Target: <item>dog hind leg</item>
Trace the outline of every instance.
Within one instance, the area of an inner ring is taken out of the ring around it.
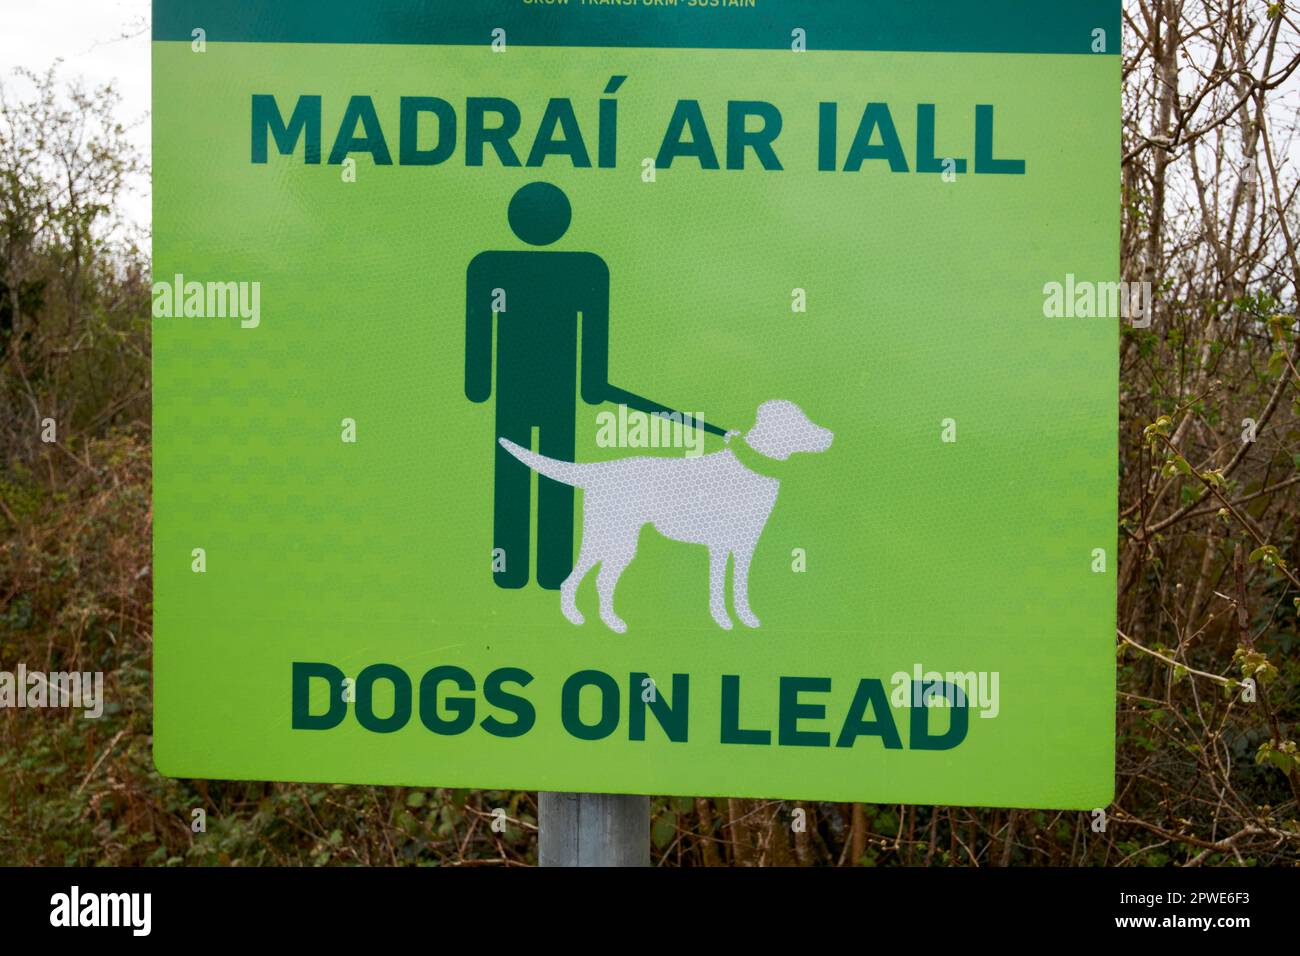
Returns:
[[[709,580],[710,588],[710,612],[716,623],[725,630],[732,629],[733,623],[727,613],[725,602],[726,571],[728,552],[726,548],[709,547],[710,568]]]
[[[561,608],[564,615],[569,621],[576,625],[583,625],[585,618],[576,605],[576,593],[584,577],[598,561],[588,548],[583,547],[580,552],[579,557],[572,572],[564,581],[561,586]]]
[[[743,549],[732,553],[734,557],[733,578],[733,602],[736,614],[747,627],[756,628],[760,626],[760,622],[751,609],[748,602],[748,577],[753,550]]]

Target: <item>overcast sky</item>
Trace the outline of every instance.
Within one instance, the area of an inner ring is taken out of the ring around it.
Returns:
[[[0,31],[0,77],[7,86],[14,82],[11,72],[18,66],[42,72],[61,57],[60,76],[66,81],[81,76],[88,84],[101,85],[111,81],[122,97],[121,120],[132,127],[131,134],[147,158],[150,145],[150,53],[148,28],[151,0],[1,0],[3,27]],[[125,197],[122,211],[139,224],[149,226],[148,183],[140,183],[136,194]]]
[[[112,82],[122,97],[121,119],[132,127],[131,134],[147,159],[150,147],[150,54],[148,26],[151,12],[151,0],[0,0],[4,26],[0,33],[0,78],[8,85],[13,84],[12,70],[20,66],[43,72],[57,59],[63,60],[60,74],[65,81],[78,77],[96,85]],[[122,211],[137,223],[148,228],[150,212],[148,181],[139,183],[135,193],[124,198]],[[1293,120],[1296,94],[1293,80],[1286,93],[1273,99],[1283,105],[1287,121]],[[1276,148],[1288,156],[1297,144],[1284,140]]]

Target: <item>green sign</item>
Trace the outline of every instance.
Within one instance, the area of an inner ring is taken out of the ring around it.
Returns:
[[[1113,789],[1117,339],[1132,291],[1119,285],[1119,3],[735,0],[380,3],[156,0],[154,23],[155,758],[173,776],[1094,809],[1109,803]]]

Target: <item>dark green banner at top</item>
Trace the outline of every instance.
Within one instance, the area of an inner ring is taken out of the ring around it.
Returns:
[[[154,0],[153,39],[189,42],[200,28],[211,42],[264,42],[475,45],[492,43],[495,31],[504,31],[509,43],[532,46],[649,47],[736,49],[785,49],[1069,54],[1119,54],[1121,0],[756,0]]]

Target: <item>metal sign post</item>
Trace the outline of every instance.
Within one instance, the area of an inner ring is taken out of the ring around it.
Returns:
[[[623,867],[648,866],[650,861],[650,809],[648,796],[591,793],[540,792],[539,797],[539,864],[544,867],[586,866]]]

